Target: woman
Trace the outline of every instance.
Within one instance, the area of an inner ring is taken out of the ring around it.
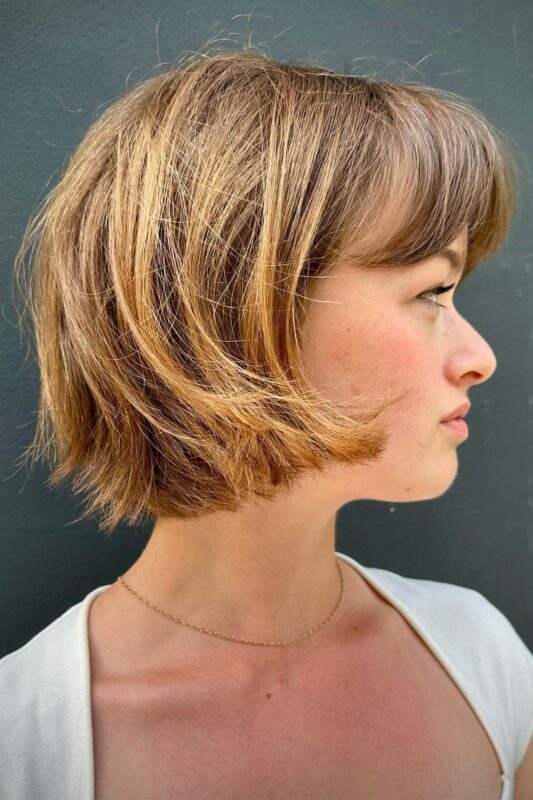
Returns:
[[[31,456],[58,444],[51,487],[76,470],[75,490],[90,492],[85,516],[105,509],[104,530],[149,516],[155,523],[148,545],[135,563],[111,585],[100,586],[20,649],[0,660],[4,731],[18,725],[18,741],[5,741],[0,783],[4,797],[56,798],[59,791],[76,798],[262,798],[526,800],[533,788],[533,656],[503,614],[478,592],[451,584],[413,579],[361,564],[335,550],[335,514],[342,505],[357,498],[406,503],[441,496],[455,480],[466,423],[443,421],[467,414],[470,388],[491,378],[496,366],[495,353],[453,305],[457,286],[504,241],[511,218],[516,176],[504,139],[483,116],[451,93],[273,62],[260,54],[244,52],[195,57],[139,85],[111,106],[88,132],[27,234],[16,263],[39,236],[32,301],[43,386],[38,428]]]

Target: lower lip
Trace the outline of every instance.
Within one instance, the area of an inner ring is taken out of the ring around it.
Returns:
[[[456,418],[445,422],[441,422],[440,424],[458,434],[464,436],[468,436],[468,427],[466,422],[461,418]]]

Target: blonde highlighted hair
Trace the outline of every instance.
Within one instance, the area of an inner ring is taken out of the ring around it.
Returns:
[[[332,462],[353,463],[379,458],[388,439],[383,416],[393,397],[369,398],[366,412],[348,415],[307,383],[301,361],[300,332],[314,284],[347,254],[358,267],[405,266],[433,255],[468,226],[467,275],[501,245],[507,233],[518,187],[515,164],[505,137],[482,114],[450,92],[275,61],[249,51],[190,56],[165,73],[143,81],[108,107],[90,128],[28,226],[15,263],[16,279],[31,311],[41,378],[37,431],[23,458],[49,457],[54,468],[46,484],[54,488],[72,474],[74,491],[88,493],[83,519],[101,510],[105,532],[124,520],[134,525],[145,517],[190,518],[221,510],[232,511],[253,498],[271,498],[309,471],[320,470]],[[26,286],[23,260],[30,247],[35,256]]]

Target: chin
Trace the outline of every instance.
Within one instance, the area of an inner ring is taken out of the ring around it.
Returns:
[[[398,484],[397,490],[386,492],[386,496],[382,498],[385,502],[404,503],[436,499],[444,494],[451,488],[458,474],[458,459],[454,456],[452,461],[445,465],[440,464],[436,466],[433,475],[428,468],[423,478],[419,481],[413,480],[407,485],[403,482]]]

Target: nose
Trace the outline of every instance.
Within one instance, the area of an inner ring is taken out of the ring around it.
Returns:
[[[461,382],[467,382],[472,385],[483,383],[491,378],[497,368],[497,360],[494,352],[484,337],[469,323],[463,318],[465,329],[458,347],[456,346],[447,363],[448,379],[456,383]]]

